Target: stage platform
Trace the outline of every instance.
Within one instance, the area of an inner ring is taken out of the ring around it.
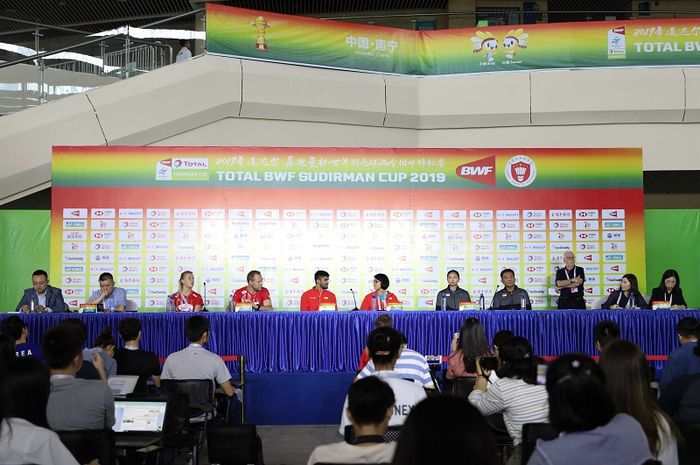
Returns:
[[[248,389],[247,407],[249,422],[261,424],[330,424],[338,421],[345,391],[355,371],[367,335],[373,327],[373,322],[380,312],[292,312],[277,311],[249,313],[204,313],[211,321],[211,337],[208,349],[222,356],[233,372],[237,367],[232,356],[243,354],[247,357]],[[483,322],[489,340],[497,330],[508,329],[529,339],[536,355],[550,357],[570,352],[579,352],[594,355],[593,328],[598,321],[608,319],[620,323],[622,337],[638,343],[657,368],[661,368],[671,350],[678,346],[674,325],[681,319],[688,316],[700,318],[700,310],[633,310],[568,310],[564,311],[469,311],[455,312],[391,311],[396,328],[406,334],[410,347],[426,355],[448,355],[452,335],[467,317],[477,317]],[[142,323],[142,348],[156,352],[162,358],[185,347],[184,322],[191,314],[163,313],[73,314],[20,314],[30,330],[30,342],[39,342],[42,332],[63,318],[78,317],[87,324],[89,343],[109,324],[116,330],[120,318],[136,316]],[[1,319],[13,313],[1,313]]]

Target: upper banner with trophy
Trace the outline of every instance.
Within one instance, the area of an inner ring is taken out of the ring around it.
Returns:
[[[209,4],[207,8],[207,50],[211,53],[246,58],[333,68],[411,75],[430,75],[561,68],[679,65],[700,65],[700,19],[665,19],[494,26],[433,31],[416,31],[302,17]]]

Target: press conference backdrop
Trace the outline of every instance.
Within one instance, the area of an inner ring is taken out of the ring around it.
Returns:
[[[232,290],[244,285],[247,270],[261,270],[275,308],[296,309],[301,293],[313,285],[312,275],[318,268],[329,271],[340,309],[353,308],[350,287],[361,297],[371,289],[372,275],[382,271],[392,278],[391,288],[407,309],[435,308],[434,295],[444,286],[447,269],[459,270],[463,286],[475,297],[493,295],[502,268],[514,268],[520,285],[530,291],[535,309],[551,307],[555,298],[547,295],[565,250],[574,249],[587,274],[586,296],[593,301],[616,286],[621,274],[633,270],[645,281],[642,173],[641,148],[466,149],[191,147],[56,147],[53,156],[51,279],[61,284],[71,307],[85,301],[96,287],[98,274],[110,271],[140,309],[162,309],[182,270],[194,270],[199,291],[206,280],[210,309],[223,309]]]
[[[645,210],[645,219],[647,270],[646,292],[657,286],[662,272],[669,267],[675,267],[682,277],[684,293],[689,304],[694,307],[700,306],[700,289],[695,284],[700,273],[700,249],[696,248],[698,234],[700,236],[700,210],[688,210],[684,209],[664,210]],[[31,285],[30,276],[33,270],[40,268],[49,269],[49,235],[50,211],[36,211],[0,210],[0,267],[3,271],[3,278],[0,282],[0,311],[13,311],[21,295],[21,290]]]

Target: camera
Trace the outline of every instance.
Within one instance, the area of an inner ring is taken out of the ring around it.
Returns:
[[[498,359],[495,357],[482,357],[479,359],[479,363],[482,370],[492,371],[497,369],[498,367]]]

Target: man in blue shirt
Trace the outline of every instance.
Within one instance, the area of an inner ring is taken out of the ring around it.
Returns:
[[[32,288],[25,289],[22,297],[16,308],[17,312],[24,312],[26,313],[31,311],[43,313],[50,312],[66,312],[68,308],[63,298],[61,289],[48,285],[48,276],[45,270],[38,269],[32,275]]]
[[[676,326],[676,330],[681,346],[672,351],[664,368],[660,382],[661,391],[668,388],[669,384],[675,379],[682,376],[700,373],[700,358],[694,354],[695,347],[698,347],[698,335],[700,332],[700,322],[696,318],[688,317],[680,320]]]
[[[115,287],[113,275],[107,272],[101,274],[98,279],[100,285],[100,289],[95,291],[91,296],[89,303],[92,304],[102,304],[104,307],[104,311],[124,312],[126,308],[126,289]]]
[[[0,324],[0,333],[9,335],[11,337],[15,340],[15,347],[16,357],[32,357],[41,360],[42,356],[41,350],[39,344],[33,344],[28,342],[29,334],[28,328],[21,318],[18,316],[13,315],[2,320]]]

